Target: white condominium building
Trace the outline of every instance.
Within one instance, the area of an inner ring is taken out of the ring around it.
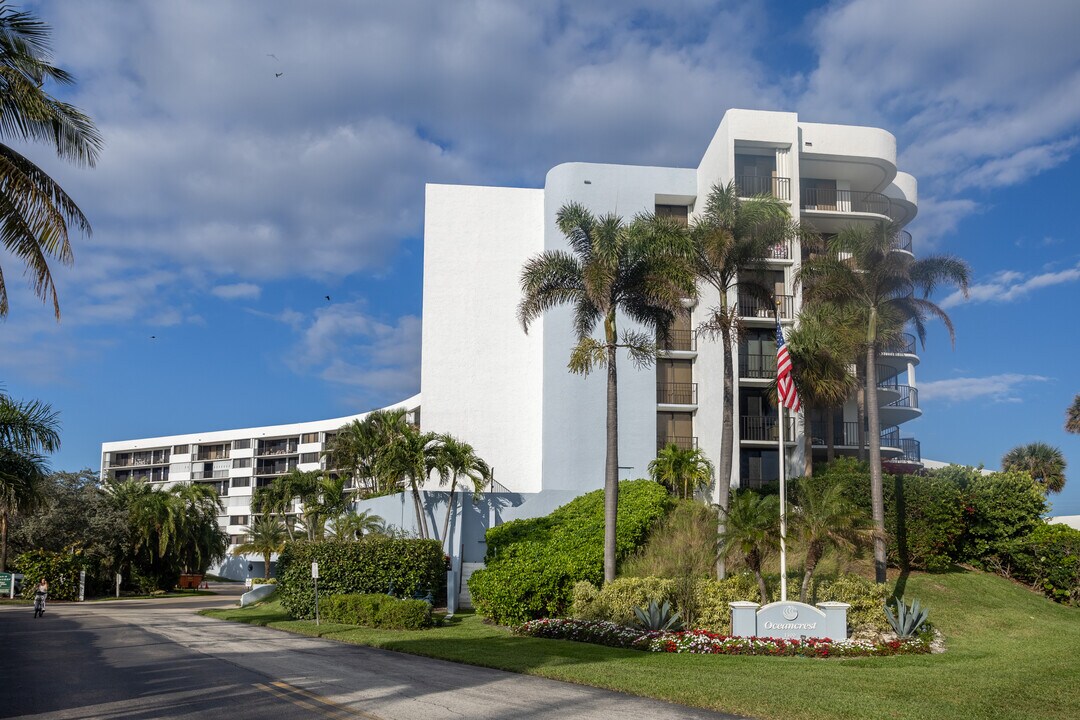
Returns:
[[[425,211],[421,394],[397,405],[416,412],[422,430],[447,432],[466,440],[494,467],[499,489],[512,499],[482,512],[468,502],[459,503],[449,546],[455,559],[475,560],[486,524],[496,520],[544,513],[569,498],[603,486],[605,454],[605,373],[585,377],[568,372],[567,362],[575,341],[569,306],[550,310],[525,333],[516,318],[522,266],[535,254],[568,247],[555,222],[556,212],[573,201],[598,214],[614,213],[628,219],[640,213],[666,214],[693,222],[713,186],[733,181],[746,198],[767,193],[789,203],[792,218],[826,236],[852,224],[886,224],[900,228],[917,214],[916,179],[896,169],[896,138],[882,129],[801,122],[795,113],[729,110],[695,168],[566,163],[549,170],[543,189],[427,185]],[[619,453],[621,478],[644,477],[658,447],[670,443],[701,448],[714,463],[718,460],[722,423],[723,354],[719,341],[697,336],[695,329],[718,299],[709,287],[704,291],[653,368],[637,368],[624,356],[619,365]],[[249,519],[251,489],[294,467],[318,469],[326,437],[353,417],[292,425],[201,433],[102,444],[102,476],[142,478],[152,482],[208,482],[217,485],[228,507],[221,523],[236,539]],[[775,375],[774,307],[734,291],[727,302],[737,305],[745,331],[732,351],[735,360],[734,453],[731,486],[752,486],[778,479],[777,411],[766,398]],[[899,425],[920,416],[914,368],[919,362],[912,335],[880,355],[878,369],[883,458],[892,463],[919,463],[919,443],[900,436]],[[789,474],[800,474],[806,435],[815,456],[824,457],[826,436],[832,435],[837,453],[858,453],[858,415],[854,400],[833,418],[831,434],[822,415],[789,417]],[[773,248],[766,269],[785,326],[797,321],[802,295],[792,280],[807,251],[795,241]],[[396,525],[400,516],[385,498],[369,505]],[[895,252],[911,253],[911,236],[901,229],[896,235]],[[446,499],[430,492],[433,508]],[[400,512],[401,525],[410,525],[409,513]]]

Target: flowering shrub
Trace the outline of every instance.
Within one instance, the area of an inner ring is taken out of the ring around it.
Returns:
[[[826,638],[787,639],[754,637],[735,637],[699,630],[672,632],[644,632],[610,622],[566,619],[545,619],[527,622],[514,629],[517,634],[535,637],[570,640],[654,652],[738,655],[797,656],[813,658],[877,656],[930,653],[930,643],[923,638],[875,643],[854,640],[836,641]]]

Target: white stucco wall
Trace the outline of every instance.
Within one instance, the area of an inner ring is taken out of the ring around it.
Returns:
[[[544,321],[534,324],[527,336],[515,317],[520,294],[520,272],[526,260],[543,250],[543,190],[428,184],[426,193],[421,388],[428,388],[421,413],[421,429],[454,434],[469,443],[494,468],[496,481],[514,492],[535,492],[541,490],[541,349],[545,334]]]

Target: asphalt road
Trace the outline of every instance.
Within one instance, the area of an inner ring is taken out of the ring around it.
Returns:
[[[219,621],[195,615],[193,610],[235,602],[235,596],[51,605],[44,617],[35,620],[31,607],[0,606],[0,717],[67,718],[273,718],[277,720],[300,718],[380,718],[384,720],[438,720],[442,718],[602,719],[641,720],[730,717],[593,688],[289,634],[273,630]]]

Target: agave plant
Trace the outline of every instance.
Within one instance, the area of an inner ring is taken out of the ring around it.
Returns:
[[[679,613],[674,611],[668,601],[664,601],[661,606],[654,600],[649,603],[647,608],[642,607],[634,609],[637,620],[637,625],[644,630],[651,631],[678,631],[683,629],[683,623]]]
[[[892,612],[888,606],[883,609],[889,623],[899,638],[907,638],[914,637],[926,622],[928,614],[928,609],[920,606],[919,600],[915,599],[910,607],[908,607],[901,597],[897,601],[896,614]]]

